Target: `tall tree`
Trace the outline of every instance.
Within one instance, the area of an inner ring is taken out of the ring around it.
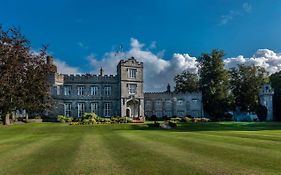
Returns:
[[[44,111],[45,111],[51,107],[51,102],[48,80],[48,76],[50,72],[51,68],[52,65],[50,65],[46,64],[46,47],[45,47],[37,54],[31,54],[29,59],[29,63],[27,66],[26,72],[26,76],[23,83],[24,94],[24,102],[23,106],[26,111],[28,116],[31,113],[35,113],[39,115],[42,115]]]
[[[223,60],[224,52],[219,50],[214,50],[209,54],[202,54],[199,60],[200,85],[200,90],[201,88],[202,94],[203,105],[205,112],[209,115],[214,119],[218,119],[218,118],[222,117],[225,112],[228,111],[231,104],[231,97],[229,80],[229,76],[228,72],[224,69],[224,65]]]
[[[183,71],[183,72],[179,74],[174,77],[174,80],[176,84],[175,89],[176,92],[184,92],[182,93],[189,92],[194,92],[199,90],[199,76],[197,74],[189,72],[190,71]]]
[[[37,100],[42,97],[43,94],[45,99],[48,95],[46,83],[43,84],[38,80],[42,78],[45,82],[47,69],[43,70],[44,74],[40,73],[42,70],[42,65],[46,57],[46,51],[42,52],[39,54],[35,54],[31,52],[30,43],[20,32],[18,28],[11,28],[6,31],[0,26],[0,91],[0,107],[2,120],[4,121],[4,124],[10,124],[10,119],[12,112],[19,109],[23,109],[27,108],[28,104],[41,104],[46,102],[41,100]],[[33,95],[35,99],[28,101],[27,99]],[[31,79],[30,76],[36,77],[35,79]],[[33,89],[34,86],[37,89]],[[38,92],[40,94],[38,97]]]
[[[259,93],[262,86],[262,85],[268,81],[268,74],[265,70],[264,68],[256,66],[247,66],[242,64],[237,67],[239,68],[234,68],[230,71],[231,77],[231,88],[234,96],[235,102],[235,106],[240,107],[240,110],[245,112],[248,111],[252,112],[256,112],[259,104]]]
[[[280,111],[281,107],[281,71],[278,71],[280,72],[275,73],[270,76],[270,80],[272,88],[274,89],[273,104],[273,110],[274,116],[276,120],[281,121],[281,109]]]

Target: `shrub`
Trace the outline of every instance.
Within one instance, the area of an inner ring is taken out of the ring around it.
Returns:
[[[82,117],[82,120],[86,119],[90,119],[89,120],[98,118],[98,116],[94,113],[84,113]]]
[[[60,123],[65,123],[65,117],[62,115],[58,115],[57,117],[57,121],[62,122]]]
[[[211,120],[208,118],[193,118],[192,121],[196,123],[197,122],[208,122]]]
[[[192,118],[188,117],[184,117],[183,120],[183,122],[192,122]]]
[[[175,128],[177,127],[177,122],[173,121],[169,121],[168,124],[170,127]]]
[[[179,122],[183,119],[179,117],[174,117],[176,118],[172,118],[169,120],[175,122]]]
[[[71,117],[65,117],[65,122],[72,122],[73,118]]]
[[[128,121],[127,117],[113,116],[115,117],[111,117],[111,123],[128,123]]]

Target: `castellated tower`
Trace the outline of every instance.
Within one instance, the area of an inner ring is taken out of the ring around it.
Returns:
[[[272,100],[274,93],[274,92],[270,85],[268,84],[264,84],[262,88],[259,95],[260,97],[260,104],[265,106],[267,109],[267,116],[266,120],[268,121],[272,121],[273,119],[273,105]]]
[[[138,62],[134,57],[132,57],[127,60],[121,60],[119,63],[117,67],[117,75],[119,79],[120,97],[121,109],[121,116],[126,116],[136,118],[143,117],[144,115],[144,101],[143,80],[143,64],[142,62]]]

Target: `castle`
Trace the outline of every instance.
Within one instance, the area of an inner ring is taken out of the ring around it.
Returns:
[[[126,116],[134,118],[149,117],[153,115],[160,117],[166,116],[168,117],[177,116],[182,117],[187,116],[200,117],[204,116],[202,101],[202,96],[201,92],[185,93],[176,93],[171,91],[170,85],[167,86],[167,90],[162,92],[144,92],[144,81],[143,77],[144,71],[144,64],[132,57],[126,60],[121,60],[117,66],[117,75],[105,75],[103,70],[101,67],[99,75],[91,74],[74,75],[58,74],[55,66],[51,57],[47,57],[47,65],[51,66],[52,72],[49,77],[50,89],[51,94],[54,104],[49,115],[52,116],[63,115],[71,117],[81,117],[86,112],[93,112],[102,117],[122,116]],[[260,92],[260,103],[267,108],[267,120],[273,120],[272,103],[272,97],[274,93],[270,85],[264,85]]]
[[[144,66],[142,62],[139,62],[133,57],[126,60],[121,60],[117,66],[117,75],[105,75],[101,67],[99,75],[90,74],[74,75],[67,75],[58,73],[51,57],[48,57],[47,64],[53,68],[49,77],[50,89],[51,95],[54,101],[53,109],[51,110],[49,115],[52,116],[62,115],[74,117],[81,117],[86,112],[93,112],[102,117],[121,116],[126,116],[136,118],[155,115],[158,117],[167,116],[179,116],[181,117],[189,115],[197,117],[203,117],[202,96],[200,92],[188,93],[177,93],[171,92],[169,84],[167,90],[163,92],[145,93],[143,76]]]

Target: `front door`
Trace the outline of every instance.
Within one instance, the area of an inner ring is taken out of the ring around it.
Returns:
[[[126,109],[126,117],[131,117],[130,113],[130,109]]]

